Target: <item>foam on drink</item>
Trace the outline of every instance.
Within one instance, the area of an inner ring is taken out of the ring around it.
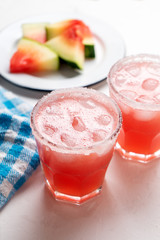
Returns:
[[[160,64],[155,64],[155,65],[146,61],[147,62],[134,62],[136,63],[129,62],[125,67],[118,69],[118,71],[114,74],[113,79],[113,83],[117,91],[121,92],[120,93],[128,98],[137,102],[160,104],[157,100],[157,96],[159,96],[160,88]]]
[[[43,136],[49,141],[55,144],[59,145],[63,145],[69,147],[87,147],[91,146],[96,142],[102,141],[111,135],[115,129],[118,121],[115,121],[113,112],[109,106],[107,109],[107,106],[94,99],[93,96],[81,96],[75,97],[62,94],[58,99],[50,100],[49,104],[44,103],[43,107],[40,108],[38,113],[36,117],[36,122],[39,133]]]

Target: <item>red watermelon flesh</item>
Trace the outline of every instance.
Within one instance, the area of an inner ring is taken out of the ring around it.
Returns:
[[[12,57],[10,61],[10,72],[15,73],[21,73],[19,72],[29,73],[38,72],[40,69],[37,63],[36,62],[36,61],[31,55],[26,53],[25,51],[19,50],[15,52]]]
[[[19,42],[18,46],[18,50],[14,53],[10,61],[10,72],[15,73],[32,73],[36,72],[53,70],[57,70],[59,66],[59,60],[57,54],[52,50],[47,47],[43,44],[41,44],[33,40],[22,38]]]
[[[40,34],[34,33],[36,34],[33,34],[29,37],[28,38],[35,40],[41,43],[45,43],[46,41],[46,35],[42,35],[40,32]]]
[[[74,19],[70,19],[72,20],[67,20],[59,22],[54,24],[48,25],[47,30],[48,28],[48,35],[49,39],[63,33],[65,31],[70,28],[75,28],[77,30],[77,34],[79,34],[82,38],[83,39],[87,37],[93,37],[93,36],[89,28],[83,21]]]
[[[45,43],[47,39],[46,36],[46,24],[44,23],[27,23],[22,25],[22,30],[23,36],[24,38],[28,38],[39,42],[41,43]]]
[[[77,31],[78,30],[74,27],[66,29],[66,31],[64,31],[61,35],[62,38],[66,41],[68,42],[66,43],[72,45],[76,45],[78,44],[82,50],[83,52],[84,48],[84,47],[82,43],[83,38],[82,37]]]

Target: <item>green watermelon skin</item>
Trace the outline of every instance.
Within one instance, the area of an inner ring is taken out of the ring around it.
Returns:
[[[59,59],[56,53],[51,49],[45,45],[40,43],[36,41],[25,38],[22,38],[19,42],[17,51],[14,53],[10,61],[10,72],[13,73],[30,73],[46,71],[54,71],[58,69],[59,67]]]
[[[90,44],[84,45],[85,47],[85,58],[95,58],[95,49],[94,45]]]

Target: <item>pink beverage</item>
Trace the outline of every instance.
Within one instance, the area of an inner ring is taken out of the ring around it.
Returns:
[[[142,162],[147,162],[152,159],[156,158],[160,156],[160,57],[158,56],[148,55],[142,54],[135,56],[127,57],[121,60],[113,66],[109,74],[108,79],[110,94],[112,97],[118,104],[122,112],[123,122],[121,132],[119,136],[118,141],[117,148],[120,152],[125,158]]]
[[[72,203],[79,204],[88,199],[100,193],[106,170],[112,157],[114,147],[121,125],[121,114],[117,105],[107,96],[94,90],[82,88],[73,88],[54,91],[41,99],[33,109],[31,117],[31,125],[37,144],[42,167],[45,177],[47,186],[57,200],[67,201]]]

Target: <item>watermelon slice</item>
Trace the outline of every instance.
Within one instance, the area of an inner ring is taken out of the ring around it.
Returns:
[[[29,24],[24,24],[22,25],[22,29],[23,37],[26,38],[27,38],[38,41],[38,42],[42,43],[46,42],[47,39],[46,34],[46,24],[44,23],[27,23]]]
[[[84,46],[82,42],[82,38],[77,33],[74,28],[69,28],[61,34],[56,37],[53,38],[45,43],[45,45],[49,46],[52,50],[56,52],[59,57],[65,61],[74,68],[83,69],[84,61]]]
[[[72,20],[67,20],[58,22],[54,24],[50,24],[46,25],[47,39],[49,40],[61,34],[69,28],[74,28],[77,33],[82,39],[82,41],[85,47],[85,57],[88,58],[95,58],[95,57],[94,38],[92,33],[89,28],[83,21],[74,19],[70,19]]]
[[[19,42],[18,46],[18,50],[14,53],[10,61],[10,72],[15,73],[31,73],[45,71],[57,70],[59,66],[59,59],[56,53],[45,45],[40,43],[33,40],[22,38]]]
[[[74,27],[77,33],[83,40],[82,42],[83,42],[85,49],[85,57],[88,58],[95,58],[95,52],[94,43],[94,39],[92,34],[88,26],[86,25],[82,22],[81,24],[75,24],[73,27],[73,29]]]
[[[48,24],[46,25],[47,39],[49,40],[61,34],[68,28],[76,24],[80,24],[83,23],[79,20],[73,19],[68,19],[70,20],[66,20],[54,23]]]

